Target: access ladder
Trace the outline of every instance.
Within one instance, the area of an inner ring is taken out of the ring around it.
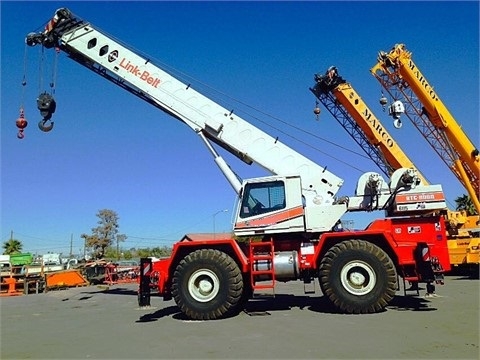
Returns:
[[[274,259],[274,248],[273,241],[254,242],[250,241],[249,246],[249,253],[251,286],[253,291],[263,289],[272,289],[273,295],[274,295],[275,282]],[[257,282],[263,282],[260,284]]]

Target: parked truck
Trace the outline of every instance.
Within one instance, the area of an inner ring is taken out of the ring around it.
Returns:
[[[61,254],[57,253],[46,253],[48,254],[43,254],[41,257],[42,261],[42,265],[62,265]]]
[[[28,45],[63,51],[71,59],[180,121],[196,134],[211,154],[215,163],[237,194],[233,236],[176,242],[170,257],[153,262],[146,258],[141,261],[139,288],[139,306],[149,305],[152,290],[166,301],[173,298],[181,311],[191,319],[216,319],[239,313],[246,301],[259,291],[274,291],[277,282],[300,280],[306,285],[318,280],[323,293],[341,313],[372,313],[384,310],[397,291],[399,277],[414,283],[427,283],[427,292],[432,293],[436,283],[443,283],[443,273],[450,269],[443,217],[426,215],[447,207],[441,185],[418,185],[416,174],[407,169],[397,169],[387,181],[377,172],[368,172],[359,177],[354,195],[338,196],[343,180],[326,169],[253,125],[229,109],[199,93],[191,83],[182,82],[147,57],[127,46],[67,9],[63,8],[56,11],[43,31],[27,34],[26,41]],[[338,231],[337,226],[346,212],[383,210],[384,216],[358,231]],[[220,147],[248,164],[256,164],[268,171],[270,176],[240,180],[220,154]],[[51,108],[41,106],[45,119],[38,124],[43,131],[50,131]]]

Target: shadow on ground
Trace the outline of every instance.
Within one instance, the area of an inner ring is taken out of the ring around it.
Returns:
[[[325,314],[338,314],[340,313],[325,296],[316,297],[291,295],[287,294],[277,294],[275,297],[255,298],[248,301],[243,310],[244,313],[250,316],[267,316],[276,311],[287,311],[295,308]],[[405,296],[395,296],[385,311],[436,311],[437,309],[429,306],[430,300],[421,297]],[[141,316],[136,322],[140,323],[156,321],[166,317],[171,317],[176,320],[185,321],[190,320],[179,309],[176,305],[172,305]],[[369,314],[372,316],[380,314],[382,312],[374,314]],[[355,315],[346,315],[349,316],[357,316]]]
[[[432,303],[429,300],[423,297],[411,296],[395,296],[387,307],[387,310],[408,311],[436,311],[438,308],[428,306]]]
[[[479,280],[480,267],[478,266],[479,265],[475,266],[471,265],[473,266],[469,266],[461,267],[463,266],[455,267],[446,275],[450,278],[454,280]]]

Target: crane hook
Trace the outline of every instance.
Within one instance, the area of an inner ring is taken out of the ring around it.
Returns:
[[[51,121],[52,116],[56,109],[56,103],[52,95],[45,92],[42,92],[37,99],[37,107],[40,111],[40,113],[43,118],[38,124],[39,129],[44,132],[48,132],[52,130],[54,123],[55,122]]]
[[[17,134],[17,138],[22,139],[24,138],[24,134],[23,133],[25,128],[27,127],[28,123],[25,117],[23,108],[20,108],[20,114],[16,121],[16,125],[19,130]]]
[[[54,125],[54,122],[49,119],[42,119],[44,120],[40,120],[38,124],[39,129],[44,132],[48,132],[52,130]]]

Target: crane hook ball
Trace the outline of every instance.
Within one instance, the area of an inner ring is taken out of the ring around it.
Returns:
[[[22,131],[27,127],[28,123],[24,116],[20,116],[16,121],[16,126]]]
[[[28,123],[26,119],[25,118],[23,109],[24,108],[20,109],[20,114],[16,121],[16,125],[19,130],[17,134],[17,138],[19,139],[23,139],[24,137],[24,129],[27,127]]]
[[[318,115],[320,114],[321,110],[319,107],[315,107],[313,111],[315,115],[319,116]]]
[[[388,103],[388,99],[386,97],[382,96],[379,101],[382,107],[385,107],[387,104]]]

